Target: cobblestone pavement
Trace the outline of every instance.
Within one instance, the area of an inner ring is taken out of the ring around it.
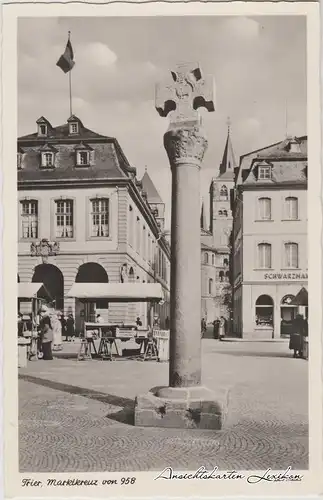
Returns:
[[[40,361],[29,363],[27,368],[19,370],[20,468],[21,472],[79,472],[161,470],[168,465],[178,470],[194,470],[203,465],[209,469],[216,465],[221,469],[283,469],[290,465],[295,469],[308,469],[307,374],[308,362],[292,358],[285,343],[223,343],[206,339],[203,343],[203,383],[211,388],[224,387],[229,388],[229,407],[224,429],[220,431],[140,428],[131,425],[131,411],[136,394],[145,392],[154,386],[167,384],[168,364],[127,360],[78,362],[74,359],[57,359],[50,362]]]

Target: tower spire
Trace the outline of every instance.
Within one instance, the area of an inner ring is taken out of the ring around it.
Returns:
[[[224,150],[222,161],[220,165],[220,176],[226,173],[227,173],[233,176],[234,169],[236,166],[236,162],[232,144],[231,139],[231,121],[230,117],[228,117],[226,122],[227,126],[227,138]]]

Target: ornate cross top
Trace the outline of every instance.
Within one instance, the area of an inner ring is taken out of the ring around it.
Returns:
[[[187,63],[177,65],[176,71],[170,71],[174,82],[167,86],[157,85],[156,90],[156,109],[162,117],[167,116],[170,111],[174,111],[171,116],[171,123],[188,122],[199,122],[200,118],[197,109],[204,106],[208,111],[214,111],[214,82],[212,76],[203,77],[201,70],[198,64]]]

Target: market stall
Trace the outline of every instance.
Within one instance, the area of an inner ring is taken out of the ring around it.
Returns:
[[[38,325],[38,311],[44,303],[49,302],[51,298],[45,286],[41,283],[34,283],[28,282],[26,283],[18,283],[18,312],[20,324],[18,322],[18,350],[19,366],[23,366],[25,364],[25,360],[34,358],[37,359],[37,343],[38,333],[37,329]]]
[[[67,296],[77,298],[85,303],[85,311],[89,309],[93,310],[93,307],[88,308],[88,304],[95,304],[97,300],[105,299],[111,302],[151,302],[149,327],[145,329],[135,324],[125,322],[115,323],[105,321],[98,323],[87,320],[89,319],[85,313],[85,316],[83,337],[90,346],[87,353],[83,353],[85,357],[91,356],[92,352],[102,357],[112,358],[111,353],[113,345],[118,353],[122,355],[121,342],[134,338],[140,342],[147,338],[148,334],[153,330],[154,314],[153,304],[162,302],[164,299],[163,289],[159,283],[74,283]],[[94,341],[96,338],[100,339],[99,349],[97,351]]]

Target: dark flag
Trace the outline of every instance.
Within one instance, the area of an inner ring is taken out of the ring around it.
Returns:
[[[67,72],[71,71],[75,64],[74,59],[74,55],[70,39],[68,39],[64,54],[60,57],[56,65],[61,68],[64,73],[69,73]]]

